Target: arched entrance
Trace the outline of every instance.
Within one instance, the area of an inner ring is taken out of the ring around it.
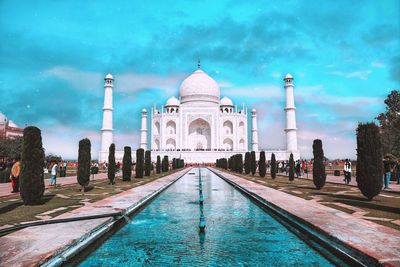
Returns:
[[[189,126],[188,147],[192,150],[203,150],[210,149],[211,147],[211,128],[209,124],[209,123],[202,119],[197,119],[193,121],[192,121]]]

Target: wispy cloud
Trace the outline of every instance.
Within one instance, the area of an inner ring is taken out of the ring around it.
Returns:
[[[337,71],[329,72],[330,74],[344,77],[349,78],[358,78],[364,80],[368,79],[368,76],[373,73],[372,72],[371,70],[359,70],[361,71],[356,71],[347,73],[342,71]]]

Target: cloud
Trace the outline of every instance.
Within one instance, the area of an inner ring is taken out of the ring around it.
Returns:
[[[348,78],[358,78],[364,80],[368,79],[368,76],[373,73],[372,72],[371,70],[359,70],[361,71],[357,71],[346,73],[347,72],[337,71],[329,72],[329,74],[340,76]]]
[[[384,66],[386,65],[381,62],[379,61],[374,61],[371,63],[371,67],[380,68],[386,67]]]
[[[390,64],[390,75],[391,79],[397,82],[400,82],[400,56],[394,56],[391,61]]]

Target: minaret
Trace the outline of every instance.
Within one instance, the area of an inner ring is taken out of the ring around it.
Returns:
[[[104,87],[105,89],[104,97],[103,116],[103,122],[101,132],[102,130],[101,145],[101,152],[108,154],[109,147],[113,142],[113,114],[112,116],[113,110],[113,82],[114,80],[112,74],[107,74],[104,79],[105,81]],[[107,161],[107,158],[101,157],[101,154],[98,160],[103,161]]]
[[[258,152],[258,139],[257,124],[256,109],[253,109],[252,112],[252,130],[251,128],[252,136],[252,140],[251,147],[252,151]]]
[[[291,74],[287,74],[284,79],[285,84],[286,102],[285,112],[286,114],[286,130],[285,128],[286,136],[286,140],[287,152],[298,152],[297,143],[297,134],[296,119],[295,112],[294,91],[293,78]]]
[[[147,111],[148,110],[144,109],[142,111],[141,129],[141,139],[140,148],[147,150]]]

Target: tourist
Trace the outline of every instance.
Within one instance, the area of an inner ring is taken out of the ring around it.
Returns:
[[[400,184],[400,160],[397,160],[396,169],[396,176],[397,184]]]
[[[56,186],[56,180],[58,169],[58,165],[56,162],[52,165],[51,172],[51,177],[50,186],[54,185],[55,188]]]
[[[389,155],[386,155],[383,162],[384,168],[384,189],[390,189],[389,186],[390,182],[391,174],[393,168],[392,167],[392,163]]]
[[[296,161],[295,170],[296,174],[296,178],[300,178],[298,177],[301,176],[301,168],[300,161],[298,160]]]
[[[348,160],[350,159],[346,159],[344,165],[344,178],[345,184],[349,184],[351,180],[351,161]]]
[[[21,167],[20,166],[20,160],[18,156],[13,160],[13,164],[11,170],[10,177],[12,188],[12,193],[20,192],[19,191],[19,179]]]

